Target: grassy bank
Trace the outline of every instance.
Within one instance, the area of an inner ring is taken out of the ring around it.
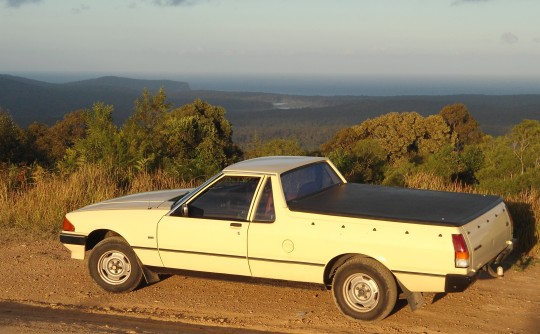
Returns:
[[[160,172],[152,174],[101,168],[96,166],[88,166],[68,175],[61,175],[45,171],[40,168],[11,168],[0,171],[0,228],[16,229],[38,235],[56,237],[61,228],[63,217],[67,212],[98,201],[133,193],[162,189],[184,188],[192,187],[193,183],[185,182]]]
[[[185,182],[162,172],[152,173],[137,172],[92,166],[87,166],[69,175],[63,175],[46,171],[38,167],[30,167],[18,168],[12,167],[0,169],[0,228],[20,231],[21,233],[53,238],[57,237],[65,213],[95,202],[127,194],[162,189],[185,188],[195,186],[195,182]],[[540,257],[540,246],[539,242],[540,228],[540,193],[534,190],[504,197],[514,221],[514,235],[518,238],[517,253],[527,256]],[[415,174],[407,178],[406,182],[409,187],[427,189],[466,192],[476,192],[475,188],[462,186],[458,184],[447,184],[430,174]]]

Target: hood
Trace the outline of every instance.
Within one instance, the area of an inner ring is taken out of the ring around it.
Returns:
[[[139,209],[142,210],[155,209],[157,208],[166,210],[170,210],[173,203],[193,189],[181,189],[147,192],[134,194],[120,197],[104,201],[84,207],[76,211],[107,210],[121,210],[126,209],[135,210]]]

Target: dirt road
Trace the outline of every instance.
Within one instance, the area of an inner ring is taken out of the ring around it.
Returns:
[[[427,305],[413,313],[402,300],[389,318],[377,323],[361,323],[348,320],[336,309],[330,293],[318,286],[281,282],[270,284],[266,281],[246,279],[218,280],[205,277],[171,276],[158,283],[127,294],[110,294],[98,288],[88,276],[85,262],[70,259],[68,251],[57,241],[33,242],[0,236],[0,333],[151,333],[256,333],[261,331],[284,333],[449,333],[540,333],[540,264],[529,266],[525,271],[509,269],[503,279],[483,278],[465,292],[443,296],[427,295]]]

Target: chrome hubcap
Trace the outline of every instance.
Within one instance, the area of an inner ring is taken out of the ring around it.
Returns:
[[[129,259],[122,253],[118,251],[108,251],[101,256],[98,262],[98,271],[102,279],[106,282],[110,284],[115,285],[121,284],[126,281],[129,277],[131,273],[131,265]]]
[[[369,275],[358,273],[348,277],[343,286],[343,294],[345,301],[349,307],[359,312],[367,312],[373,310],[378,304],[380,297],[380,292],[377,284]]]

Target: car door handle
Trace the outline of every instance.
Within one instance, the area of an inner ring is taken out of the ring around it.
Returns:
[[[240,223],[232,223],[231,222],[230,227],[238,228],[242,227],[242,224]]]

